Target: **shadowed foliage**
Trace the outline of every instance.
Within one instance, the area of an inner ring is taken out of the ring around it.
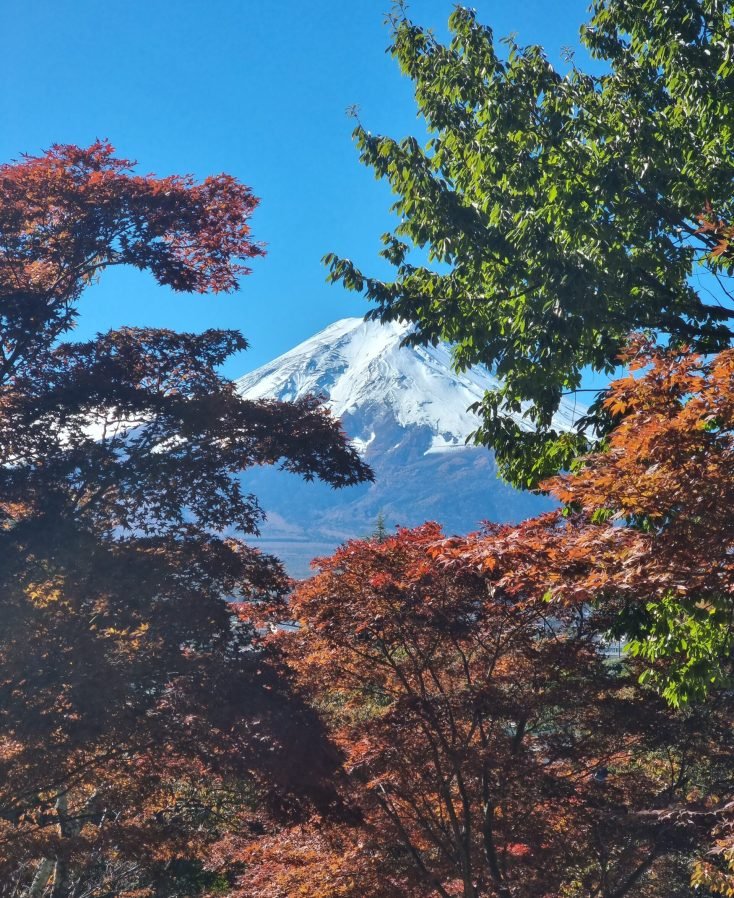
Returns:
[[[371,476],[331,417],[313,399],[294,404],[244,401],[216,369],[230,354],[247,346],[239,333],[212,330],[197,334],[128,327],[83,343],[57,343],[58,334],[72,325],[80,290],[107,265],[128,264],[150,269],[161,283],[188,290],[234,289],[242,260],[262,252],[250,239],[247,219],[255,203],[248,189],[224,175],[197,185],[190,179],[135,176],[105,143],[86,150],[66,146],[2,169],[0,176],[0,369],[0,864],[3,895],[51,898],[199,894],[218,883],[203,868],[207,847],[227,831],[257,831],[267,819],[299,820],[305,809],[337,812],[341,802],[329,782],[338,759],[314,713],[289,688],[277,661],[258,643],[291,586],[278,560],[247,546],[241,537],[256,533],[262,514],[255,497],[243,492],[237,474],[254,465],[273,465],[341,487]]]

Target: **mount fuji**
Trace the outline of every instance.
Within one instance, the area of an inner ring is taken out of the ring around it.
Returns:
[[[236,381],[239,392],[247,399],[274,398],[291,401],[309,394],[321,396],[375,474],[375,482],[336,491],[321,483],[307,483],[292,474],[264,468],[246,472],[243,485],[257,495],[268,516],[258,544],[282,559],[292,576],[306,576],[311,558],[329,553],[346,539],[370,535],[380,515],[388,529],[437,520],[447,533],[464,533],[478,528],[483,520],[514,522],[553,507],[550,499],[517,491],[499,479],[491,451],[466,444],[467,437],[478,427],[479,419],[467,409],[498,383],[486,369],[475,369],[458,375],[452,368],[450,348],[446,345],[411,348],[400,345],[410,326],[402,323],[381,324],[357,318],[340,320],[271,362]],[[557,417],[557,427],[568,428],[573,423],[573,408],[563,407]]]

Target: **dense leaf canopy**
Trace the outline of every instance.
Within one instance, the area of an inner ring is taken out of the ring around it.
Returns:
[[[248,220],[257,203],[250,189],[226,174],[208,178],[198,185],[193,178],[175,175],[164,178],[134,174],[134,162],[117,157],[111,144],[100,140],[88,148],[58,144],[40,156],[0,165],[0,382],[9,376],[19,358],[49,345],[58,334],[71,327],[77,314],[76,303],[85,287],[106,267],[123,264],[150,271],[159,283],[184,291],[203,292],[236,290],[238,276],[249,273],[246,261],[263,253],[262,247],[251,238]]]
[[[480,25],[473,12],[459,6],[450,18],[452,40],[447,46],[399,12],[393,17],[392,52],[415,86],[416,102],[430,136],[427,144],[371,134],[361,122],[354,132],[362,161],[393,187],[400,224],[383,238],[385,257],[398,269],[392,282],[366,276],[350,260],[327,255],[331,279],[366,294],[377,306],[371,314],[381,320],[406,319],[416,324],[411,342],[451,341],[458,367],[486,364],[502,376],[503,384],[479,405],[484,419],[476,438],[495,449],[507,477],[526,486],[564,466],[609,424],[598,408],[570,434],[553,425],[552,416],[564,394],[580,389],[584,368],[611,373],[630,332],[644,329],[712,351],[730,344],[732,309],[728,286],[734,264],[732,245],[734,162],[734,23],[731,3],[718,0],[676,0],[667,4],[610,0],[594,4],[592,21],[580,34],[584,45],[600,63],[601,75],[586,74],[569,61],[567,74],[557,72],[538,46],[520,47],[511,39],[498,48],[491,29]],[[509,416],[523,407],[534,432],[526,433]]]
[[[492,528],[484,535],[457,541],[456,552],[463,561],[470,557],[516,600],[540,595],[559,603],[592,603],[598,608],[597,626],[609,625],[633,641],[633,648],[651,664],[647,676],[653,677],[673,704],[703,698],[710,690],[731,684],[734,604],[732,461],[734,425],[734,356],[730,349],[708,360],[694,353],[660,350],[642,341],[626,356],[633,373],[611,385],[604,405],[617,423],[604,450],[584,458],[576,471],[549,480],[542,485],[567,505],[566,510],[510,526]]]
[[[582,603],[553,607],[531,588],[523,566],[513,578],[513,543],[484,535],[484,558],[492,551],[504,575],[500,583],[491,565],[477,565],[470,545],[457,539],[446,545],[436,524],[384,538],[350,543],[319,563],[318,573],[296,591],[293,606],[303,629],[280,638],[292,669],[345,756],[344,773],[334,782],[360,814],[349,825],[320,819],[274,831],[242,848],[246,868],[234,893],[243,898],[383,898],[546,898],[550,895],[659,898],[690,895],[687,856],[709,836],[717,816],[679,813],[689,795],[696,794],[698,809],[713,810],[731,790],[730,708],[724,699],[681,717],[657,696],[635,684],[635,669],[606,662],[595,626],[589,626]]]
[[[291,586],[279,561],[247,545],[242,538],[256,533],[263,512],[240,478],[251,466],[274,465],[340,487],[371,477],[336,422],[311,398],[295,404],[244,400],[216,370],[229,355],[247,346],[239,333],[213,330],[198,334],[125,327],[84,343],[58,342],[58,335],[73,324],[76,300],[89,280],[109,265],[131,264],[150,269],[161,283],[188,290],[234,289],[243,260],[262,251],[250,240],[247,219],[255,201],[246,187],[223,175],[198,185],[188,178],[139,178],[102,143],[85,150],[63,146],[0,170],[0,767],[0,891],[25,898],[85,896],[199,894],[212,879],[203,869],[207,845],[219,840],[223,828],[262,827],[262,818],[296,818],[302,809],[338,805],[329,777],[336,763],[314,712],[295,696],[259,640]]]

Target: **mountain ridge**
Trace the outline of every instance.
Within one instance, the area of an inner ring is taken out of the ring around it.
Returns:
[[[336,491],[317,483],[305,484],[293,475],[270,469],[248,472],[243,485],[257,494],[268,516],[259,544],[282,558],[293,576],[305,576],[312,555],[329,553],[345,539],[368,536],[381,513],[388,527],[414,526],[426,520],[439,520],[448,532],[467,532],[480,526],[483,520],[515,521],[553,506],[547,498],[517,491],[499,479],[491,451],[465,443],[481,420],[467,408],[498,383],[484,368],[459,374],[451,368],[451,350],[446,344],[414,348],[402,345],[410,326],[400,323],[382,324],[357,318],[341,319],[284,354],[235,381],[238,391],[247,399],[274,398],[291,401],[308,394],[321,395],[362,456],[373,468],[376,482]],[[573,411],[566,406],[555,421],[559,427],[571,427]]]

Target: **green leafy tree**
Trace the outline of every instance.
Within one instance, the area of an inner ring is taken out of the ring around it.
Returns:
[[[372,539],[382,543],[387,537],[388,533],[385,520],[385,516],[383,512],[379,512],[377,516],[375,527],[372,534]]]
[[[731,1],[674,0],[670,3],[598,0],[580,38],[604,74],[587,74],[570,61],[568,73],[557,73],[539,46],[521,47],[508,38],[499,49],[491,29],[480,24],[472,11],[459,7],[450,16],[451,41],[446,45],[408,19],[401,5],[392,17],[392,54],[414,83],[417,105],[430,137],[424,147],[412,136],[401,141],[370,133],[360,122],[354,133],[362,161],[393,187],[400,224],[384,237],[382,255],[397,268],[393,281],[366,276],[349,260],[327,255],[331,280],[363,293],[376,305],[370,316],[385,321],[404,318],[416,324],[408,342],[422,345],[442,339],[453,342],[457,367],[487,364],[502,377],[502,387],[487,393],[478,407],[483,419],[476,440],[495,449],[504,476],[526,487],[564,466],[609,426],[598,402],[570,434],[554,425],[553,416],[564,394],[580,390],[584,368],[610,373],[631,331],[647,330],[710,352],[728,346],[732,334],[728,282],[734,270],[732,183],[734,179],[734,25]],[[523,408],[531,427],[520,427],[511,416]]]

